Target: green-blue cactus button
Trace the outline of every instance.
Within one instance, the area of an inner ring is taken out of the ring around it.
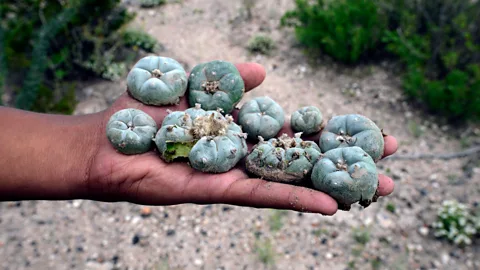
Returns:
[[[194,107],[183,111],[178,111],[172,112],[165,117],[161,127],[155,137],[155,142],[161,158],[167,162],[171,162],[179,160],[188,160],[191,167],[200,171],[212,173],[218,173],[225,172],[231,169],[246,155],[248,151],[244,133],[240,127],[235,123],[230,115],[225,116],[217,111],[206,111],[200,108],[200,103]]]
[[[157,130],[157,126],[153,118],[141,110],[129,108],[121,110],[113,114],[109,120],[106,127],[106,134],[108,139],[113,147],[120,152],[128,155],[146,153],[151,147],[153,142],[152,140]]]
[[[294,132],[301,132],[305,135],[313,134],[318,132],[322,129],[323,119],[321,111],[317,107],[313,106],[305,106],[295,111],[292,115],[290,121],[291,127]]]
[[[358,202],[366,208],[370,203],[376,199],[376,193],[378,186],[378,175],[375,163],[371,157],[360,147],[355,146],[351,147],[331,149],[322,155],[313,168],[311,178],[314,188],[331,196],[337,201],[339,209],[344,210],[349,210],[352,204]]]
[[[158,56],[148,56],[139,60],[130,71],[127,77],[127,88],[130,94],[136,99],[145,104],[159,106],[166,105],[177,104],[186,91],[188,81],[186,72],[179,62],[171,58]]]
[[[300,137],[300,132],[292,138],[285,134],[277,138],[273,138],[267,141],[261,139],[259,143],[255,145],[253,149],[246,159],[246,167],[248,171],[264,179],[272,181],[288,183],[300,183],[309,178],[313,167],[315,163],[321,155],[320,149],[314,141],[303,141]]]
[[[279,104],[269,97],[258,97],[247,102],[240,109],[238,116],[238,122],[242,127],[243,130],[247,133],[249,138],[257,139],[259,135],[266,140],[270,139],[276,136],[283,126],[285,121],[285,117],[283,109]]]
[[[191,72],[188,80],[188,99],[191,108],[196,104],[201,104],[202,109],[207,110],[216,110],[221,109],[224,114],[228,114],[232,112],[234,108],[239,102],[243,96],[245,91],[245,87],[244,82],[237,68],[231,63],[224,61],[217,60],[200,64],[194,67]]]
[[[372,157],[375,162],[382,158],[384,151],[384,143],[383,134],[379,127],[371,120],[364,116],[357,114],[334,116],[327,124],[324,129],[320,138],[319,145],[323,153],[324,152],[340,147],[347,147],[356,146],[360,147]]]

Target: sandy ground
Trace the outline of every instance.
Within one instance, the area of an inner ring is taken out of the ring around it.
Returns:
[[[143,206],[126,203],[102,203],[90,201],[33,201],[0,203],[0,269],[375,269],[480,269],[479,240],[472,246],[462,249],[433,237],[429,224],[434,221],[436,210],[443,200],[456,199],[471,206],[479,202],[480,165],[476,159],[448,160],[417,160],[413,161],[383,160],[378,163],[379,171],[392,177],[397,185],[394,193],[365,209],[356,206],[349,212],[339,212],[333,217],[267,209],[256,209],[222,205],[185,205],[151,208],[152,215],[142,216]],[[320,108],[327,119],[338,114],[361,113],[372,119],[388,134],[394,135],[400,143],[398,154],[434,153],[459,151],[466,142],[477,141],[480,133],[478,126],[462,127],[461,131],[435,122],[406,101],[399,86],[399,77],[385,62],[353,68],[340,66],[327,60],[305,56],[297,45],[291,30],[279,28],[279,17],[293,5],[291,0],[257,0],[251,21],[245,19],[245,9],[241,1],[201,0],[185,0],[152,9],[139,9],[131,5],[138,13],[135,25],[144,29],[157,38],[164,48],[161,54],[179,60],[187,70],[201,62],[219,59],[234,62],[255,61],[267,67],[267,77],[262,85],[245,96],[244,101],[253,97],[268,95],[280,103],[288,115],[301,106],[314,104]],[[76,113],[82,114],[103,110],[126,88],[124,79],[117,82],[94,82],[79,91],[84,100],[78,105]],[[270,57],[249,54],[245,47],[249,39],[258,33],[267,34],[275,40],[277,48]],[[387,210],[387,205],[396,208],[393,212]]]

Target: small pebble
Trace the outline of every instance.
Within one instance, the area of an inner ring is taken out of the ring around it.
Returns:
[[[142,217],[136,216],[131,220],[132,225],[133,224],[138,224],[136,223],[140,222],[141,218]]]
[[[419,228],[419,233],[423,236],[427,236],[429,232],[429,228],[424,226],[423,226]]]
[[[73,203],[72,204],[74,208],[79,208],[81,205],[83,201],[81,200],[73,200]]]
[[[202,266],[203,265],[203,261],[200,259],[195,259],[194,262],[195,265],[198,266]]]
[[[442,262],[445,266],[446,263],[447,265],[450,259],[449,255],[446,253],[442,253],[441,258]]]
[[[149,217],[152,213],[152,211],[150,207],[146,206],[142,208],[140,212],[141,216],[144,217]]]

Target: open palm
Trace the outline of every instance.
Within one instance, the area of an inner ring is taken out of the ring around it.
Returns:
[[[193,169],[183,162],[167,163],[160,159],[157,152],[151,151],[145,154],[128,156],[118,153],[110,144],[105,134],[105,125],[112,114],[122,109],[129,108],[136,108],[144,111],[154,118],[159,127],[168,110],[184,110],[188,108],[186,97],[182,98],[179,105],[158,107],[145,105],[132,98],[125,92],[110,108],[105,111],[99,138],[98,150],[92,162],[88,179],[89,190],[95,199],[106,201],[128,201],[141,204],[162,205],[169,205],[185,203],[195,203],[199,204],[214,203],[221,203],[255,207],[266,207],[320,213],[330,215],[337,211],[337,204],[334,199],[323,193],[304,187],[295,186],[256,179],[250,179],[240,165],[226,173],[216,174],[203,173]],[[265,79],[265,70],[257,64],[251,63],[237,64],[237,66],[245,82],[247,92],[259,85]],[[378,192],[380,196],[389,195],[393,190],[393,180],[381,174]],[[396,151],[397,143],[393,137],[387,136],[385,140],[385,152],[388,156]],[[287,124],[281,132],[292,133]]]

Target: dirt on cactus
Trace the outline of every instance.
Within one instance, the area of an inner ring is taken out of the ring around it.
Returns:
[[[473,245],[462,249],[434,237],[431,226],[441,202],[452,198],[473,207],[479,203],[480,161],[479,155],[466,158],[446,160],[382,160],[377,164],[380,172],[393,178],[396,185],[393,195],[380,198],[366,209],[355,204],[349,212],[340,211],[332,217],[297,212],[219,205],[186,205],[150,207],[147,212],[143,206],[127,203],[104,203],[82,200],[49,202],[45,201],[0,202],[0,269],[259,269],[480,269],[480,247],[478,238]],[[288,117],[298,108],[309,105],[319,106],[325,120],[339,114],[360,113],[371,119],[388,134],[396,136],[399,143],[398,155],[455,152],[471,145],[480,143],[480,127],[473,125],[454,128],[424,114],[407,100],[400,87],[400,75],[392,63],[368,63],[355,67],[347,67],[334,63],[327,58],[308,54],[296,43],[293,30],[279,28],[280,16],[294,5],[292,0],[232,1],[216,0],[179,0],[150,9],[140,9],[137,2],[124,1],[137,14],[134,24],[157,38],[165,49],[158,54],[176,59],[189,71],[198,63],[217,59],[235,62],[253,61],[264,65],[268,76],[261,86],[245,95],[241,104],[255,97],[267,95],[276,100],[284,109]],[[126,90],[126,75],[118,82],[91,81],[78,91],[80,102],[75,113],[84,114],[103,110]],[[274,39],[276,49],[268,56],[250,54],[246,49],[249,39],[259,34],[266,35]]]

